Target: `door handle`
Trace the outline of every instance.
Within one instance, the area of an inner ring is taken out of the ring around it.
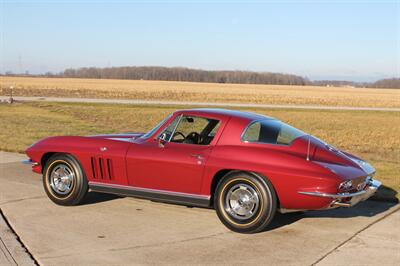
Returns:
[[[205,159],[204,158],[202,155],[198,154],[190,154],[190,156],[198,159],[199,160]]]

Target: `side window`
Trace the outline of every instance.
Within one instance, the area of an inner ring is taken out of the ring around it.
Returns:
[[[193,116],[182,116],[177,127],[176,124],[178,121],[174,121],[168,126],[164,132],[167,133],[167,137],[172,136],[170,142],[181,143],[203,145],[207,145],[211,143],[220,125],[219,120]]]
[[[248,127],[243,136],[243,141],[252,142],[258,142],[259,140],[260,130],[260,126],[261,126],[260,122],[257,122],[253,123]]]
[[[194,132],[198,134],[200,134],[207,125],[208,124],[208,120],[204,118],[199,117],[195,117],[183,116],[183,117],[176,130],[178,132],[182,133],[186,136]]]
[[[214,137],[216,134],[219,128],[220,124],[219,120],[217,124],[216,124],[208,135],[210,137]]]
[[[291,142],[297,138],[306,134],[299,130],[280,121],[274,120],[261,120],[263,121],[252,122],[248,127],[242,136],[242,140],[246,142],[254,142],[274,144],[285,145],[290,145]]]

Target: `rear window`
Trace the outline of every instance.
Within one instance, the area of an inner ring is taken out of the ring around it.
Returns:
[[[301,136],[305,135],[305,133],[299,130],[280,121],[276,120],[264,120],[251,122],[249,126],[245,130],[242,136],[242,141],[249,142],[266,143],[270,144],[289,145],[292,141]]]

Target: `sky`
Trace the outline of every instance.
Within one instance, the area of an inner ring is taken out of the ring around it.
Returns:
[[[0,73],[11,71],[15,73],[29,72],[33,74],[62,71],[67,68],[122,66],[177,66],[211,70],[243,70],[288,73],[296,74],[313,80],[330,79],[360,81],[372,81],[383,78],[400,77],[400,1],[213,1],[26,1],[16,1],[0,0]]]

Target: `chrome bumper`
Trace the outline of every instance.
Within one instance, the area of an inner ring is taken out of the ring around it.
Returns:
[[[25,159],[27,160],[22,160],[21,163],[26,164],[33,166],[36,166],[40,164],[37,162],[35,162],[30,159]]]
[[[370,180],[365,189],[357,192],[351,193],[342,193],[332,194],[320,192],[299,192],[299,194],[328,198],[332,198],[331,207],[349,207],[353,206],[362,201],[364,201],[371,197],[377,191],[381,184],[378,180]]]

